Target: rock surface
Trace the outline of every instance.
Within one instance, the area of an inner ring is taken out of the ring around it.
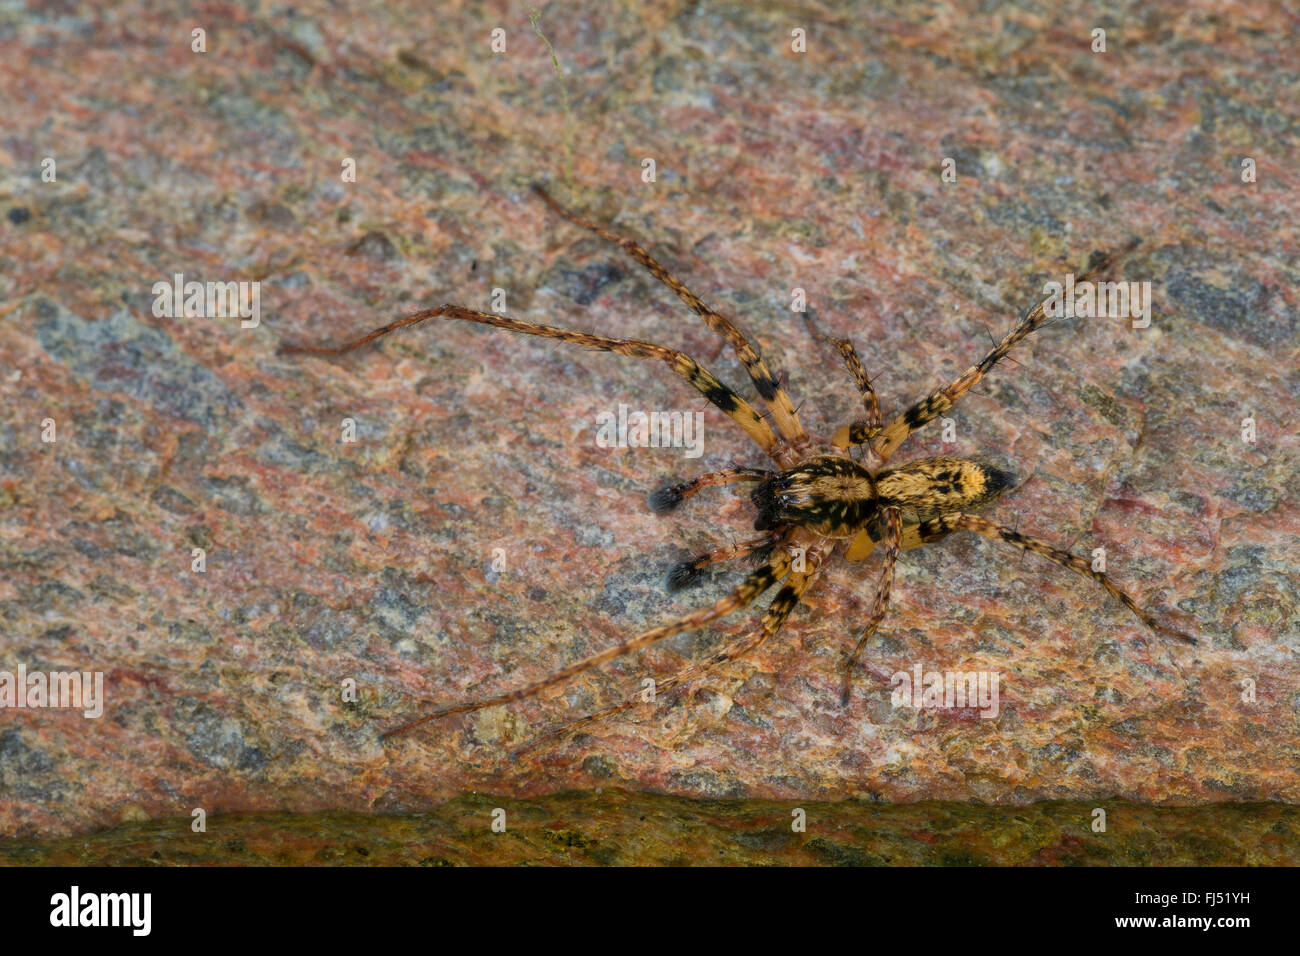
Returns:
[[[10,66],[0,78],[0,670],[103,672],[108,704],[100,720],[66,710],[0,710],[0,832],[30,840],[191,812],[419,811],[477,789],[515,798],[599,786],[704,798],[1032,801],[1111,798],[1179,804],[1300,800],[1297,267],[1294,23],[1273,4],[1134,3],[1099,18],[1089,7],[900,4],[846,15],[686,4],[551,4],[539,20],[565,75],[562,83],[523,5],[360,9],[308,1],[272,15],[229,4],[207,21],[207,53],[191,52],[192,17],[169,20],[133,3],[71,13],[56,6],[0,12]],[[797,287],[824,330],[853,337],[890,414],[962,370],[1052,281],[1137,234],[1119,277],[1153,285],[1150,327],[1110,318],[1053,323],[952,411],[955,443],[932,424],[897,456],[982,455],[1028,480],[989,514],[1083,554],[1104,546],[1109,572],[1145,606],[1201,638],[1193,649],[1158,640],[1086,581],[969,535],[902,556],[891,607],[849,708],[838,705],[838,665],[870,607],[877,564],[832,566],[777,640],[681,697],[593,727],[587,736],[513,762],[508,750],[668,674],[754,625],[755,612],[602,669],[526,703],[449,720],[385,743],[377,735],[422,707],[500,692],[723,595],[738,576],[721,571],[697,589],[666,595],[663,573],[681,554],[747,535],[753,515],[744,493],[714,488],[666,518],[650,514],[643,497],[665,480],[761,459],[742,434],[661,366],[458,324],[428,325],[339,360],[276,355],[280,343],[337,343],[420,307],[447,302],[685,349],[738,388],[744,373],[700,322],[621,253],[552,215],[527,190],[533,182],[646,244],[704,299],[737,318],[788,382],[806,424],[823,436],[858,413],[852,382],[790,308]],[[1000,713],[891,707],[889,677],[916,667],[999,674]],[[155,316],[153,285],[180,272],[190,281],[260,281],[260,320]],[[704,450],[600,448],[595,421],[619,408],[704,413]],[[807,30],[807,53],[790,52],[792,28]],[[1107,29],[1106,53],[1090,52],[1094,27]]]

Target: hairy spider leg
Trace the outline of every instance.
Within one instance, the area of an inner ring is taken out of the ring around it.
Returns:
[[[923,524],[903,524],[901,532],[899,550],[912,550],[945,537],[950,532],[928,529]],[[874,527],[870,530],[864,529],[853,539],[845,553],[845,559],[852,561],[861,561],[868,557],[879,543],[880,531]]]
[[[762,399],[770,407],[779,432],[797,449],[806,446],[807,438],[789,396],[780,385],[757,349],[728,318],[713,310],[635,242],[570,211],[555,201],[541,185],[534,185],[534,191],[560,216],[621,247],[655,277],[667,286],[713,330],[728,342],[743,365]]]
[[[855,647],[844,663],[841,703],[846,706],[851,698],[852,676],[854,665],[868,641],[884,618],[893,581],[902,534],[901,527],[901,510],[892,507],[881,510],[881,518],[884,525],[882,539],[885,548],[884,559],[873,603],[871,615],[861,630]]]
[[[842,427],[833,436],[832,443],[841,448],[868,441],[882,461],[887,460],[909,435],[950,408],[959,397],[980,381],[1020,342],[1043,325],[1047,319],[1046,308],[1049,298],[1028,311],[1024,316],[979,363],[970,367],[949,385],[934,391],[908,408],[882,430],[872,436],[852,425]],[[1118,252],[1100,257],[1076,281],[1086,281],[1106,269],[1121,256],[1137,246],[1139,240],[1132,240]]]
[[[726,646],[706,659],[694,663],[671,676],[655,684],[655,696],[669,691],[728,662],[737,660],[756,649],[778,632],[820,570],[824,558],[834,544],[830,539],[821,539],[806,551],[804,571],[791,573],[785,584],[777,593],[761,619],[761,626],[758,631]],[[516,750],[512,756],[516,757],[541,746],[571,735],[594,723],[629,710],[642,701],[638,695],[560,727]]]
[[[533,696],[547,688],[593,668],[685,631],[693,630],[745,607],[789,573],[792,562],[790,553],[782,548],[763,566],[748,575],[737,589],[711,606],[699,609],[676,621],[653,629],[571,664],[545,678],[512,691],[464,704],[447,707],[433,711],[381,735],[381,740],[402,734],[430,721],[517,701]]]
[[[663,361],[714,405],[730,417],[771,457],[779,462],[780,447],[777,439],[764,418],[750,405],[685,353],[667,347],[639,341],[619,339],[567,330],[500,316],[449,304],[416,313],[393,322],[360,338],[337,347],[305,346],[284,346],[280,350],[283,355],[296,353],[337,355],[349,352],[396,330],[438,317],[481,323],[525,334],[554,339],[573,344],[633,357]]]
[[[853,434],[860,436],[859,440],[851,443],[858,444],[866,442],[880,430],[880,411],[878,397],[863,365],[851,341],[847,338],[835,338],[825,334],[819,330],[805,312],[804,317],[805,325],[814,337],[834,347],[841,356],[860,393],[867,419],[854,422],[850,428]]]
[[[1069,552],[972,514],[957,513],[940,516],[921,523],[921,535],[931,540],[957,530],[968,530],[989,538],[1005,542],[1024,551],[1037,554],[1098,583],[1154,632],[1171,636],[1193,645],[1198,642],[1190,635],[1162,624],[1138,606],[1106,573],[1094,570],[1088,561]]]
[[[771,477],[774,473],[764,469],[736,467],[715,472],[704,474],[689,480],[668,485],[652,493],[648,499],[649,506],[655,513],[665,513],[674,509],[684,500],[694,495],[704,488],[744,481],[761,481]]]
[[[667,585],[670,591],[679,590],[696,582],[702,569],[713,564],[748,556],[772,547],[788,533],[789,525],[782,525],[769,534],[724,546],[715,547],[693,558],[680,562],[669,571]]]
[[[864,423],[867,430],[878,429],[880,422],[880,412],[878,398],[852,343],[847,337],[831,341],[843,358],[847,369],[853,378],[860,393],[867,417]]]

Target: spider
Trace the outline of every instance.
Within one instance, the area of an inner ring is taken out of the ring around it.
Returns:
[[[883,466],[912,433],[952,407],[958,398],[983,379],[1015,346],[1046,322],[1046,301],[1031,309],[982,359],[945,387],[935,390],[882,426],[878,397],[850,340],[826,337],[809,324],[811,334],[837,349],[860,394],[865,416],[838,429],[827,443],[808,435],[791,400],[753,343],[726,317],[711,308],[637,244],[561,206],[538,184],[532,188],[557,215],[619,246],[672,291],[733,349],[769,413],[765,415],[685,353],[665,346],[562,329],[448,304],[414,313],[340,346],[284,346],[281,352],[338,355],[350,352],[397,330],[436,318],[473,322],[637,358],[663,362],[739,426],[776,467],[733,467],[663,487],[648,496],[651,510],[666,514],[707,487],[751,482],[757,538],[710,550],[672,568],[667,582],[672,589],[691,583],[708,565],[754,555],[762,561],[730,594],[710,605],[560,668],[545,678],[510,691],[428,712],[380,735],[388,739],[435,720],[523,700],[586,671],[683,632],[698,629],[742,609],[779,584],[758,629],[657,683],[656,693],[668,691],[750,653],[776,634],[842,542],[846,559],[859,562],[879,548],[884,554],[871,611],[843,665],[841,703],[850,701],[854,665],[885,615],[899,552],[935,542],[957,531],[969,531],[1038,555],[1098,583],[1152,631],[1195,644],[1193,637],[1158,622],[1104,573],[1079,556],[971,513],[991,503],[1015,482],[1011,475],[981,461],[945,456],[917,459],[889,469]],[[523,750],[573,734],[586,726],[634,707],[639,699],[632,698],[565,725],[528,744]],[[1134,241],[1114,255],[1095,254],[1080,282],[1095,276],[1138,243]]]

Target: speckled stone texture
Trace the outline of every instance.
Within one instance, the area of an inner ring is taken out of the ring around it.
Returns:
[[[0,832],[30,840],[206,811],[421,811],[475,789],[516,798],[599,786],[693,798],[967,800],[1016,805],[1054,798],[1188,804],[1300,800],[1297,400],[1297,75],[1293,18],[1273,3],[1146,2],[1115,6],[932,4],[865,7],[581,2],[542,8],[565,87],[521,3],[362,4],[39,5],[0,9],[0,670],[102,670],[109,700],[99,721],[68,711],[0,711]],[[667,518],[650,514],[643,497],[665,479],[762,459],[741,433],[662,366],[460,324],[425,326],[340,360],[276,355],[281,342],[337,343],[419,307],[449,302],[686,349],[751,396],[738,362],[694,316],[618,251],[552,215],[527,190],[531,182],[643,241],[705,299],[737,318],[788,382],[806,424],[823,436],[860,411],[850,379],[790,307],[797,286],[823,329],[855,340],[890,414],[967,367],[1054,280],[1135,234],[1144,240],[1117,277],[1153,283],[1150,328],[1105,318],[1054,322],[953,410],[954,444],[932,424],[897,455],[978,454],[1028,480],[988,513],[1083,554],[1104,546],[1109,571],[1147,607],[1202,639],[1194,649],[1158,640],[1088,582],[969,534],[902,556],[891,607],[848,708],[839,705],[837,668],[869,610],[878,561],[832,566],[777,640],[681,697],[638,709],[554,750],[511,762],[510,748],[634,691],[754,626],[756,611],[604,668],[522,705],[457,718],[383,744],[378,733],[423,707],[504,691],[724,594],[737,573],[719,570],[699,589],[666,595],[662,576],[681,554],[747,535],[754,514],[743,490],[711,489]],[[1000,714],[890,706],[890,675],[914,668],[998,673]],[[261,321],[154,316],[152,286],[178,273],[197,281],[260,281]],[[596,416],[630,409],[704,412],[704,452],[599,447]],[[792,28],[807,30],[807,53],[790,52]],[[207,53],[190,51],[194,27],[207,28]],[[57,160],[57,182],[40,181],[43,158]],[[1106,29],[1107,52],[1090,52],[1095,27]]]

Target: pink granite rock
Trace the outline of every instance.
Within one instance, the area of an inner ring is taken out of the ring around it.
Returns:
[[[522,6],[466,4],[374,11],[307,2],[271,16],[239,5],[206,12],[207,53],[191,52],[190,24],[135,6],[0,14],[17,69],[0,73],[0,366],[0,670],[102,672],[107,700],[99,720],[68,710],[0,710],[0,833],[37,836],[89,830],[126,820],[237,810],[416,810],[472,790],[520,796],[601,785],[713,797],[1021,802],[1118,796],[1153,803],[1298,800],[1297,267],[1294,24],[1273,5],[1140,4],[1117,14],[949,3],[844,14],[584,3],[546,8],[540,21],[564,69],[567,98]],[[1146,607],[1201,638],[1192,650],[1155,637],[1086,580],[966,535],[902,556],[892,602],[849,707],[838,704],[838,668],[870,606],[878,560],[830,567],[778,638],[679,697],[593,727],[587,736],[513,762],[506,753],[550,728],[635,692],[756,625],[758,609],[590,673],[526,703],[448,720],[385,743],[378,734],[421,708],[504,691],[723,595],[739,574],[721,570],[698,589],[667,595],[662,576],[680,554],[749,535],[754,513],[742,490],[712,489],[665,518],[644,506],[662,480],[762,459],[743,434],[662,366],[455,323],[421,327],[339,360],[276,355],[282,342],[338,343],[418,308],[446,302],[686,349],[738,388],[744,372],[700,321],[617,250],[555,217],[527,191],[532,182],[644,243],[710,304],[736,317],[787,381],[806,425],[824,436],[859,412],[851,381],[790,306],[797,287],[826,331],[853,337],[891,415],[972,363],[1052,281],[1135,234],[1144,240],[1117,277],[1152,284],[1149,328],[1112,318],[1052,323],[952,411],[954,443],[931,424],[897,456],[982,455],[1028,480],[988,514],[1085,555],[1105,547],[1108,571]],[[890,678],[916,668],[998,674],[999,714],[891,706]],[[619,408],[704,413],[704,452],[599,447],[596,417]],[[260,281],[260,321],[156,315],[154,283]],[[793,28],[807,30],[807,53],[791,52]]]

